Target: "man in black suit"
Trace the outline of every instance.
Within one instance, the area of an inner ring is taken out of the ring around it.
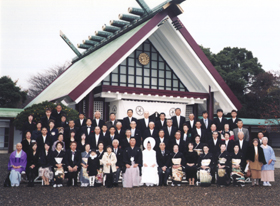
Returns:
[[[51,116],[52,116],[54,117],[56,121],[55,122],[55,127],[58,127],[61,123],[61,119],[62,115],[65,115],[65,113],[66,112],[62,111],[62,107],[59,103],[56,107],[57,108],[52,110],[54,111],[52,111]]]
[[[101,114],[98,110],[97,110],[95,113],[94,117],[96,118],[92,121],[93,123],[92,124],[94,128],[97,126],[99,126],[101,129],[104,124],[105,126],[105,121],[101,119],[100,120]]]
[[[105,140],[107,139],[100,134],[101,130],[97,125],[94,130],[94,134],[95,135],[91,136],[91,143],[90,143],[92,151],[93,150],[97,150],[98,148],[99,143],[101,143],[102,142],[104,146],[105,149],[107,146],[108,141]]]
[[[159,186],[163,186],[161,185],[167,186],[167,180],[170,174],[170,168],[169,170],[170,165],[170,161],[171,157],[170,156],[170,152],[164,148],[166,148],[166,147],[164,142],[161,142],[159,146],[160,147],[159,151],[158,149],[156,155],[158,167],[159,181]]]
[[[132,121],[130,125],[131,137],[134,137],[136,141],[136,146],[139,147],[140,147],[142,143],[141,138],[142,135],[140,130],[136,128],[138,127],[137,126],[136,121]]]
[[[121,122],[117,122],[116,125],[116,129],[115,134],[119,136],[119,139],[121,145],[122,138],[123,140],[125,137],[125,130],[122,129],[122,123]]]
[[[181,133],[179,129],[175,134],[175,137],[172,141],[171,139],[172,145],[172,151],[174,146],[174,145],[178,145],[179,149],[179,153],[180,152],[184,154],[185,150],[185,145],[186,147],[185,143],[181,138]]]
[[[158,136],[158,130],[155,129],[155,124],[154,122],[150,122],[149,124],[149,128],[146,130],[145,131],[143,136],[142,134],[143,141],[148,137],[153,137],[155,140]]]
[[[101,128],[102,131],[101,134],[103,137],[107,137],[109,135],[109,131],[108,130],[107,125],[103,125]],[[111,144],[110,143],[110,145],[111,145]]]
[[[76,128],[77,135],[80,135],[82,131],[81,130],[83,126],[86,126],[86,119],[84,119],[85,117],[83,113],[81,111],[79,114],[79,119],[76,119],[75,122],[75,126],[77,129]]]
[[[185,122],[185,117],[183,116],[181,116],[181,110],[180,108],[176,108],[175,110],[175,114],[177,114],[171,118],[173,120],[173,124],[175,128],[176,126],[182,133],[183,129],[183,125]]]
[[[167,119],[167,125],[168,126],[164,127],[165,137],[170,138],[170,140],[176,139],[175,138],[175,132],[178,130],[177,127],[173,126],[173,120],[171,119]]]
[[[220,131],[224,130],[224,125],[228,123],[227,119],[223,117],[223,111],[222,109],[218,109],[217,112],[217,118],[214,118],[213,123],[214,124],[217,126],[217,131],[222,132]]]
[[[116,127],[117,121],[116,122],[116,117],[115,113],[110,113],[110,118],[109,116],[110,120],[106,122],[107,129],[108,128],[110,128],[112,126]]]
[[[91,143],[94,133],[95,129],[92,125],[92,123],[91,118],[87,118],[86,122],[86,126],[83,126],[81,130],[81,134],[82,133],[86,134],[86,143],[89,144]]]
[[[150,112],[146,111],[144,113],[144,118],[139,120],[138,122],[139,128],[142,132],[143,132],[149,128],[149,124],[151,121],[150,116],[149,118],[149,113]]]
[[[170,151],[171,151],[172,147],[171,149],[172,145],[171,140],[170,138],[166,138],[165,135],[164,130],[160,130],[158,136],[155,140],[156,140],[156,144],[154,148],[154,150],[158,151],[159,149],[160,151],[160,143],[165,143],[165,148]]]
[[[236,110],[232,110],[231,113],[232,118],[228,119],[229,128],[232,132],[233,130],[233,129],[237,128],[237,122],[241,119],[237,118],[237,112]]]
[[[45,143],[48,143],[50,146],[52,142],[52,138],[48,135],[48,131],[46,127],[42,127],[41,134],[42,132],[42,135],[38,137],[36,141],[37,143],[37,151],[39,155],[41,151],[45,151],[44,150]]]
[[[129,129],[131,129],[130,125],[132,121],[138,122],[137,121],[137,119],[133,117],[132,118],[133,112],[133,110],[132,109],[128,109],[127,112],[128,117],[127,115],[127,117],[123,118],[123,123],[122,121],[123,127],[124,130]]]
[[[119,140],[115,139],[114,139],[112,143],[113,147],[113,151],[115,154],[117,158],[116,168],[117,170],[115,175],[114,176],[113,186],[117,187],[118,185],[118,184],[120,173],[122,170],[124,165],[123,160],[123,150],[119,148]],[[113,127],[110,128],[111,131],[111,128],[115,128]]]
[[[125,134],[125,138],[123,140],[122,138],[121,145],[122,150],[124,150],[128,147],[130,146],[131,131],[132,130],[127,129],[129,130],[126,130]]]
[[[52,116],[51,115],[52,112],[51,109],[47,108],[45,110],[45,116],[41,118],[42,127],[47,127],[45,128],[49,129],[49,122],[52,118],[52,120],[56,121],[56,118]]]
[[[244,159],[242,160],[246,161],[247,150],[249,145],[249,142],[245,140],[244,139],[244,133],[242,132],[238,132],[238,139],[239,140],[235,141],[235,145],[238,145],[240,150],[243,154]]]
[[[194,130],[193,128],[192,137],[194,137],[198,134],[201,138],[201,143],[207,143],[207,134],[206,130],[202,129],[201,127],[201,123],[200,121],[196,121],[195,128]],[[192,143],[193,142],[196,140],[192,139]]]
[[[162,129],[167,126],[165,117],[166,117],[165,113],[160,113],[159,117],[160,119],[160,120],[155,122],[156,127],[155,127],[158,131]]]
[[[222,143],[222,141],[218,139],[218,132],[217,131],[213,132],[213,134],[212,139],[208,141],[209,148],[209,152],[212,153],[212,154],[215,159],[215,161],[217,157],[219,152],[220,152],[220,147]],[[215,163],[216,165],[216,162]]]
[[[107,145],[112,145],[113,140],[117,139],[119,142],[119,137],[115,132],[116,130],[114,126],[111,126],[110,130],[109,128],[109,132],[108,136],[106,136]]]
[[[79,169],[80,171],[81,163],[81,152],[76,150],[77,146],[77,143],[75,142],[71,142],[70,148],[71,149],[66,151],[65,159],[65,163],[68,170],[68,179],[67,186],[71,186],[72,185],[72,181],[74,178],[74,186],[77,186],[77,176]]]
[[[190,120],[186,121],[187,126],[188,125],[190,133],[191,132],[192,134],[192,132],[195,128],[195,117],[193,113],[189,114],[189,119]]]
[[[203,111],[202,115],[203,117],[200,121],[202,126],[201,127],[201,128],[207,130],[205,131],[210,131],[210,128],[213,122],[212,120],[208,118],[208,113],[207,111]]]

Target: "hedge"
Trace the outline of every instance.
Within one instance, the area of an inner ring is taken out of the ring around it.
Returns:
[[[42,117],[45,116],[45,110],[46,108],[50,108],[52,111],[55,107],[56,109],[56,104],[55,104],[51,102],[45,101],[43,102],[38,104],[34,104],[30,107],[26,108],[26,109],[17,115],[14,121],[14,125],[18,131],[19,130],[22,131],[24,123],[26,122],[29,114],[33,114],[34,116],[34,117],[33,121],[37,122],[37,121],[41,120]],[[77,119],[79,114],[77,111],[65,106],[62,104],[61,103],[62,108],[62,112],[63,110],[66,114],[66,118],[68,122],[71,119]]]

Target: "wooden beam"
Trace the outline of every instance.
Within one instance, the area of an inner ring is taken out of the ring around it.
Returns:
[[[83,44],[89,45],[93,46],[99,43],[98,41],[87,40],[83,40]]]
[[[139,8],[137,8],[129,7],[128,10],[129,13],[136,15],[142,16],[144,14],[144,10]]]
[[[209,116],[209,119],[213,119],[214,113],[214,101],[213,103],[214,99],[214,92],[211,92],[211,86],[209,86],[209,98],[207,100],[207,108]]]
[[[105,38],[112,35],[114,34],[112,32],[102,31],[95,31],[95,35],[98,36],[105,37]]]
[[[88,36],[89,40],[98,41],[99,42],[105,39],[106,39],[106,38],[99,36]]]
[[[117,31],[121,30],[121,28],[113,26],[111,26],[103,25],[102,28],[103,31],[112,32],[113,33]]]
[[[85,49],[89,49],[91,46],[90,45],[82,44],[77,44],[78,48]]]
[[[126,21],[132,22],[140,18],[139,16],[130,15],[126,14],[119,14],[118,18],[119,16],[119,19]]]
[[[90,92],[88,96],[88,108],[87,113],[88,111],[87,116],[87,117],[93,119],[93,109],[94,97],[93,92]]]
[[[131,24],[129,22],[125,21],[111,20],[110,19],[110,23],[109,21],[110,25],[118,27],[122,27],[121,28],[125,26]]]
[[[82,55],[78,50],[66,36],[62,31],[60,31],[60,35],[61,37],[67,44],[78,57],[81,57]]]
[[[151,13],[151,10],[144,0],[136,0],[137,2],[146,14],[147,14]]]

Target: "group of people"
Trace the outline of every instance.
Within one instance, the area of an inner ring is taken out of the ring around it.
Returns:
[[[131,187],[144,185],[149,186],[167,186],[169,176],[172,181],[171,186],[180,186],[185,173],[189,185],[193,186],[197,181],[202,186],[209,186],[215,183],[219,186],[230,185],[245,186],[245,173],[251,172],[252,186],[259,185],[261,180],[264,186],[271,186],[270,182],[274,181],[274,164],[276,160],[273,149],[268,145],[268,139],[262,132],[258,132],[258,137],[250,142],[249,131],[243,127],[243,122],[237,118],[237,113],[234,109],[229,120],[223,117],[222,109],[217,110],[217,118],[210,120],[206,111],[202,113],[203,119],[195,120],[194,114],[189,114],[189,121],[185,121],[185,117],[181,115],[180,107],[175,110],[176,115],[167,120],[165,114],[161,113],[158,121],[153,121],[149,116],[149,112],[144,112],[144,118],[139,120],[133,117],[133,110],[129,109],[125,118],[121,121],[117,121],[114,113],[110,113],[110,120],[106,122],[101,119],[100,111],[95,112],[95,119],[86,118],[81,112],[78,119],[66,121],[66,116],[59,104],[53,111],[46,109],[46,116],[38,122],[33,122],[33,114],[29,115],[24,126],[24,138],[21,143],[17,143],[16,150],[11,154],[8,166],[10,173],[9,178],[12,186],[19,186],[21,179],[21,172],[25,170],[28,180],[28,186],[34,186],[34,180],[38,175],[42,177],[45,185],[51,185],[55,187],[62,187],[64,178],[68,179],[67,186],[77,186],[77,178],[79,177],[81,187],[104,185],[109,188],[117,186],[121,173],[123,187]]]

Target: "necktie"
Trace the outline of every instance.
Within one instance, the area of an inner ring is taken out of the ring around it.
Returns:
[[[169,127],[168,131],[169,129],[169,137],[171,134],[171,128]]]
[[[89,136],[90,133],[90,127],[87,128],[88,134]]]
[[[206,118],[205,121],[205,127],[208,128],[208,124]]]
[[[162,151],[162,156],[164,156],[164,151]]]
[[[114,137],[115,136],[111,136],[111,140],[113,141]]]
[[[115,148],[114,151],[116,155],[117,153],[117,152]]]

